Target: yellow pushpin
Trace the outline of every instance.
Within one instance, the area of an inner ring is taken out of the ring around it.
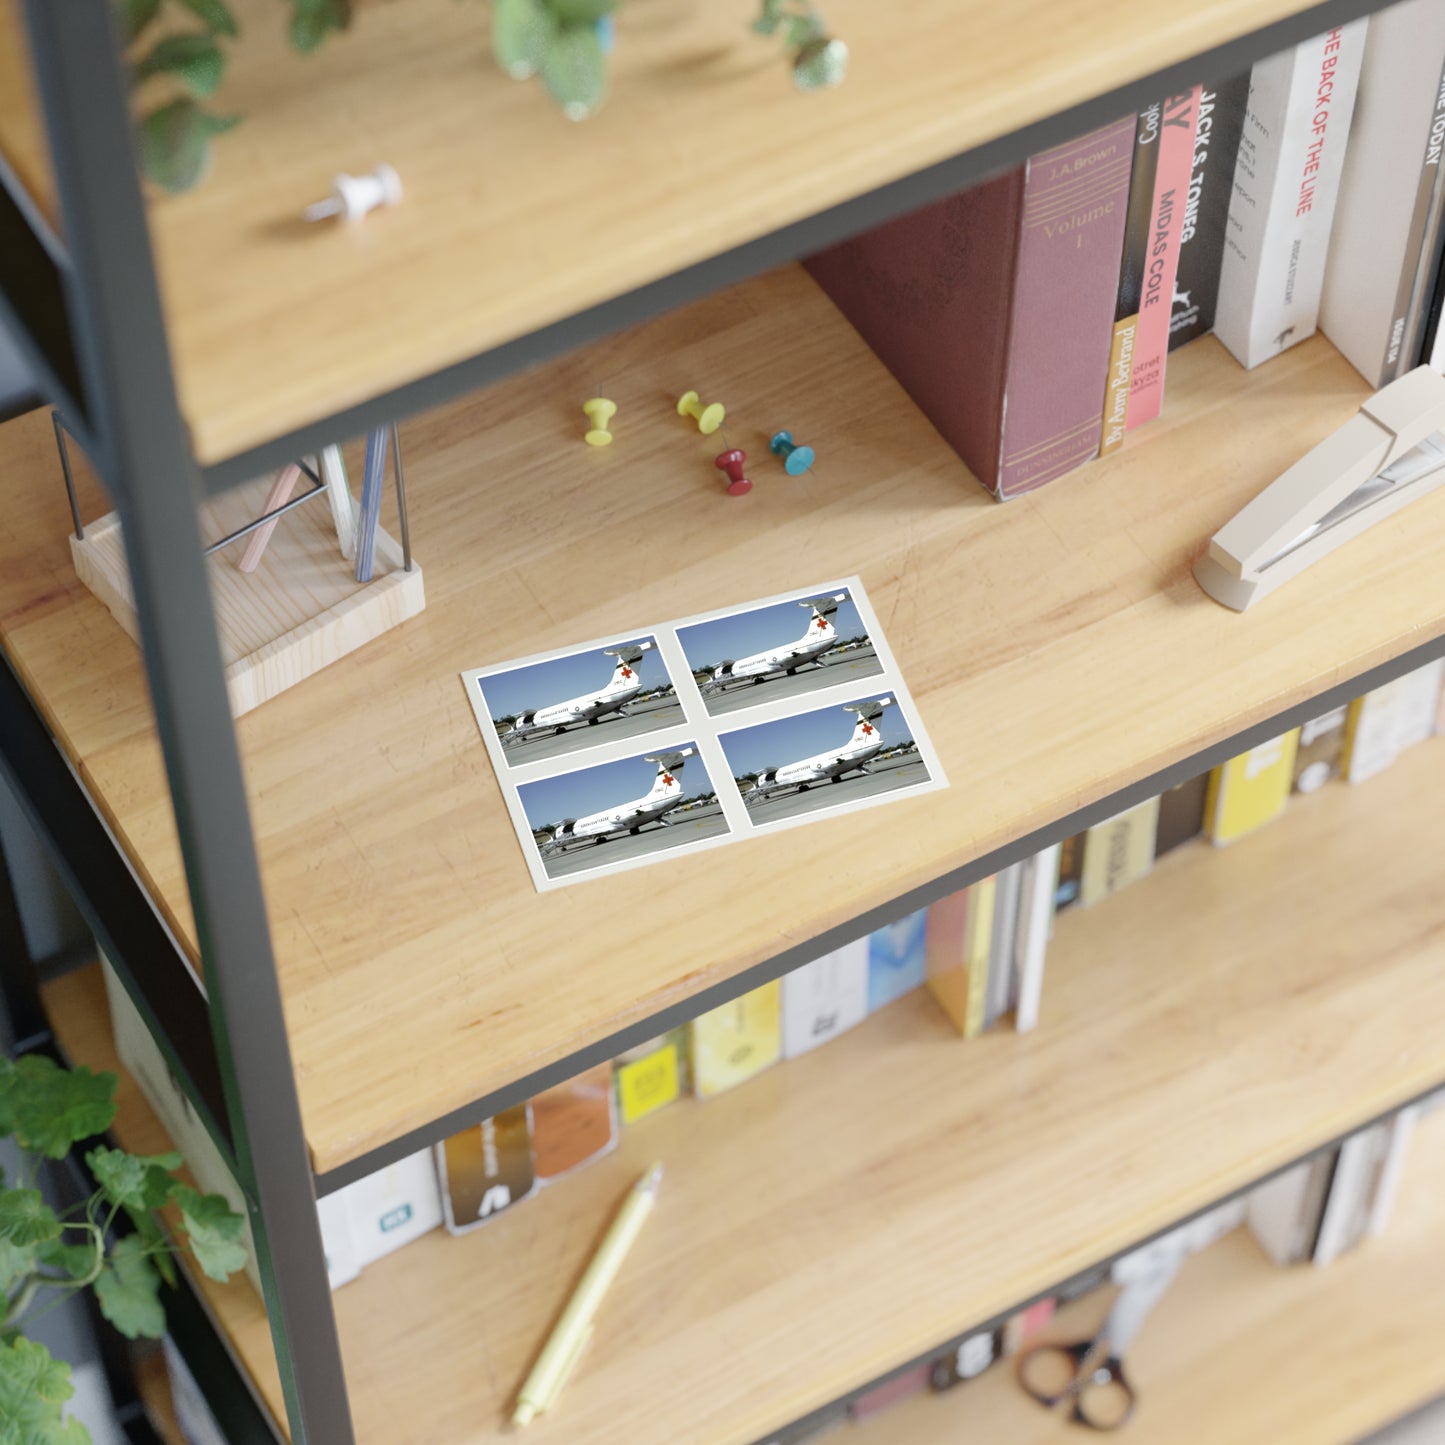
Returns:
[[[679,415],[695,417],[701,434],[707,435],[715,432],[722,423],[725,416],[725,408],[719,403],[710,404],[705,408],[701,406],[699,395],[695,390],[689,390],[679,398],[676,408]]]
[[[612,433],[608,429],[608,424],[618,408],[611,400],[599,397],[594,397],[585,402],[582,409],[591,423],[591,428],[586,433],[584,439],[587,444],[598,447],[609,445],[613,439]]]

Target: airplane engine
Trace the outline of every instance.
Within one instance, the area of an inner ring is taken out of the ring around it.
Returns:
[[[533,723],[535,718],[535,710],[533,711],[527,711],[517,715],[512,726],[513,731],[523,730],[530,727]]]
[[[714,681],[722,681],[732,676],[732,670],[735,664],[733,660],[723,660],[714,671]]]
[[[568,819],[560,823],[553,831],[553,843],[559,843],[575,839],[575,819]]]
[[[777,768],[765,770],[758,775],[755,785],[758,789],[769,787],[775,784],[777,776]]]

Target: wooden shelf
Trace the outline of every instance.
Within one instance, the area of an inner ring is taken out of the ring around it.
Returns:
[[[557,1414],[532,1426],[541,1445],[680,1439],[745,1445],[1445,1080],[1445,901],[1438,890],[1437,799],[1445,782],[1445,741],[1432,741],[1362,788],[1337,784],[1293,803],[1281,821],[1224,851],[1196,843],[1169,855],[1151,877],[1097,908],[1064,915],[1050,957],[1042,1025],[1028,1036],[1002,1031],[965,1044],[922,992],[883,1011],[843,1038],[710,1102],[683,1101],[625,1132],[619,1151],[462,1239],[436,1231],[368,1269],[334,1296],[353,1407],[362,1445],[414,1438],[454,1445],[501,1441],[503,1419],[531,1358],[621,1192],[655,1158],[667,1168],[659,1209],[629,1260]],[[50,986],[49,1003],[68,1052],[90,1063],[110,1060],[101,983],[93,970]],[[270,1341],[250,1286],[203,1287],[276,1406]],[[125,1089],[117,1132],[129,1144],[137,1096]]]
[[[1243,616],[1216,606],[1193,583],[1188,564],[1208,536],[1260,487],[1355,410],[1367,388],[1322,339],[1246,374],[1210,338],[1175,355],[1166,414],[1116,456],[1004,507],[993,504],[809,280],[789,267],[404,427],[415,552],[427,567],[427,612],[245,716],[238,724],[307,1137],[321,1173],[822,933],[1445,631],[1445,491],[1422,499]],[[534,891],[458,675],[461,670],[859,572],[953,786],[918,798],[542,895]],[[195,932],[138,651],[72,574],[65,503],[47,417],[37,413],[0,429],[0,639],[178,938],[195,955]],[[757,490],[743,501],[724,496],[711,461],[716,446],[675,417],[673,397],[694,382],[726,400],[735,442],[759,458]],[[602,379],[621,408],[613,448],[584,448],[578,404]],[[819,466],[797,480],[768,465],[766,435],[782,424],[820,448]],[[585,940],[646,936],[647,947],[596,949]],[[85,516],[107,509],[86,486]],[[831,887],[815,887],[820,856]]]
[[[1429,1262],[1437,1259],[1445,1223],[1445,1113],[1425,1121],[1413,1141],[1398,1207],[1388,1232],[1325,1269],[1277,1269],[1242,1230],[1187,1263],[1176,1283],[1145,1327],[1129,1366],[1141,1399],[1127,1438],[1145,1445],[1349,1445],[1445,1392],[1445,1365],[1437,1345],[1445,1333],[1445,1295]],[[961,1439],[1001,1445],[1067,1445],[1079,1432],[1031,1403],[1014,1384],[1011,1367],[1003,1366],[969,1386],[943,1395],[924,1395],[836,1438],[840,1445],[953,1445]],[[1106,1305],[1090,1298],[1059,1314],[1056,1337],[1082,1338],[1098,1325]]]
[[[217,145],[214,172],[189,196],[153,199],[151,219],[181,400],[200,461],[210,464],[488,349],[1308,8],[1302,0],[1202,0],[1139,24],[1137,7],[1123,0],[1080,7],[1058,0],[1000,5],[916,0],[905,21],[872,0],[829,0],[827,20],[851,47],[850,77],[838,91],[803,95],[794,90],[780,46],[748,32],[757,0],[634,0],[620,15],[611,99],[584,125],[568,123],[538,85],[508,81],[489,58],[486,10],[445,0],[360,4],[354,30],[305,60],[286,49],[284,17],[269,0],[236,0],[242,32],[216,106],[246,119]],[[405,186],[404,204],[357,229],[304,226],[302,208],[324,195],[336,171],[365,172],[383,159],[397,168]]]

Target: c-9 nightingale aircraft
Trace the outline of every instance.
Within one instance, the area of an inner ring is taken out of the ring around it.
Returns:
[[[883,747],[882,733],[875,725],[885,707],[894,703],[890,696],[867,702],[844,706],[842,710],[858,714],[851,738],[841,747],[775,768],[766,769],[760,774],[748,796],[760,800],[783,788],[794,787],[800,792],[806,791],[813,783],[829,781],[837,785],[848,772],[872,773],[867,764]]]
[[[503,745],[516,743],[545,732],[564,733],[569,725],[585,720],[589,726],[594,726],[610,712],[626,717],[626,707],[643,689],[636,666],[645,652],[656,646],[651,640],[616,649],[604,650],[603,655],[617,659],[611,678],[601,690],[518,714],[511,727],[502,737]]]
[[[832,621],[840,604],[848,598],[846,591],[828,596],[801,601],[796,605],[811,609],[812,616],[805,634],[795,641],[737,660],[724,660],[715,668],[712,679],[714,690],[725,690],[729,683],[744,682],[758,686],[772,676],[793,674],[806,664],[823,665],[818,659],[837,644],[837,634]]]
[[[677,776],[695,749],[690,747],[645,758],[658,766],[652,789],[645,796],[581,818],[564,820],[553,829],[551,843],[554,849],[560,850],[577,843],[599,844],[623,834],[638,834],[646,824],[656,822],[663,826],[670,826],[665,815],[680,804],[683,798],[682,786]]]

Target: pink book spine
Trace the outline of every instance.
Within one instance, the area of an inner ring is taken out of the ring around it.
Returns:
[[[1132,374],[1126,416],[1126,431],[1158,417],[1162,407],[1169,332],[1187,197],[1191,182],[1201,89],[1197,88],[1168,98],[1163,108],[1156,177],[1152,229],[1136,334]]]

